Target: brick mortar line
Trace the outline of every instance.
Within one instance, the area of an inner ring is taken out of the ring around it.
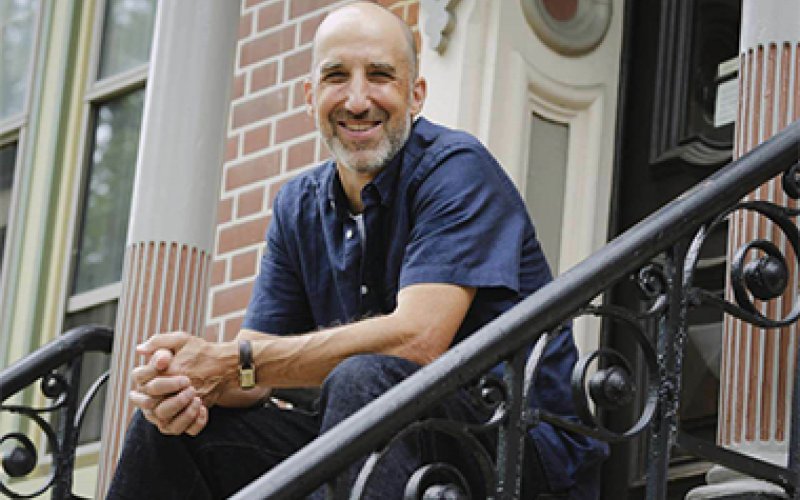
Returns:
[[[296,114],[300,111],[304,111],[304,106],[299,106],[290,108],[286,111],[283,111],[258,121],[247,124],[246,126],[263,125],[271,121],[277,121],[283,118],[289,117]],[[228,121],[228,134],[233,134],[240,133],[245,126],[237,127],[233,127],[233,113],[230,113]]]
[[[253,152],[238,156],[233,159],[223,163],[223,168],[225,171],[232,168],[244,165],[250,161],[256,160],[263,156],[267,156],[278,151],[284,150],[288,153],[288,148],[298,145],[312,139],[319,139],[313,135],[317,132],[312,132],[299,136],[293,137],[287,140]],[[226,190],[223,185],[223,194],[228,194],[240,189],[240,187],[230,190]],[[286,155],[283,155],[282,165]]]
[[[232,251],[225,254],[214,259],[213,262],[225,262],[229,261],[234,258],[252,252],[256,247],[260,247],[264,245],[265,241],[263,240],[258,244],[252,244]],[[261,253],[260,251],[256,253]]]

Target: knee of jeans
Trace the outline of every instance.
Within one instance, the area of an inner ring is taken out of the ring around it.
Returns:
[[[140,409],[137,409],[133,414],[130,422],[128,426],[129,429],[142,429],[140,428],[148,429],[155,426],[148,421],[146,419]]]
[[[326,378],[322,387],[323,394],[329,397],[335,394],[340,394],[350,398],[362,396],[371,399],[381,394],[419,369],[419,365],[405,359],[387,355],[375,354],[363,354],[349,357],[337,365]]]

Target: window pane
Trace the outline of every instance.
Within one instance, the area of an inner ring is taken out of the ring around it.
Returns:
[[[149,58],[156,7],[156,0],[109,0],[106,5],[99,73],[99,79],[109,77],[147,62]]]
[[[551,268],[555,274],[559,273],[564,203],[568,158],[569,136],[569,128],[567,124],[555,122],[534,113],[532,117],[529,144],[529,162],[527,172],[525,199],[528,210],[535,225],[537,235]]]
[[[2,266],[7,229],[11,207],[11,199],[17,149],[16,142],[0,147],[0,269]]]
[[[78,312],[66,315],[64,326],[64,332],[78,326],[93,324],[114,328],[116,319],[117,301],[115,300]],[[91,385],[109,368],[110,360],[110,354],[93,352],[83,355],[82,372],[79,387],[79,398],[82,399]],[[88,408],[79,438],[81,444],[98,440],[100,436],[104,403],[106,391],[102,389]]]
[[[36,12],[38,8],[38,0],[0,0],[0,120],[16,115],[23,111],[28,88],[34,36]]]
[[[98,106],[95,115],[95,128],[83,212],[73,284],[73,293],[79,293],[119,281],[121,275],[134,176],[144,95],[145,90],[141,89]]]

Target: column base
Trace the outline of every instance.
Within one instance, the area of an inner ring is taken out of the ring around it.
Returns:
[[[720,466],[716,466],[707,473],[708,485],[697,487],[687,493],[685,500],[787,500],[790,498],[782,488],[770,482],[754,479]]]

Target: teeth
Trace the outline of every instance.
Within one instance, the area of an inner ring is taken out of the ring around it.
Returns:
[[[371,124],[347,124],[346,126],[349,130],[356,131],[364,131],[369,129],[373,127],[375,125]]]

